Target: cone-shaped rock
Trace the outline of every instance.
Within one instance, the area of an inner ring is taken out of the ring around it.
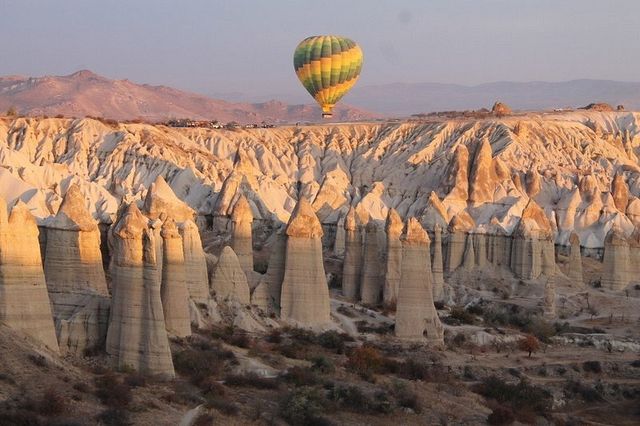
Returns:
[[[206,259],[198,229],[195,223],[188,219],[179,226],[179,231],[182,238],[185,263],[185,276],[187,287],[190,297],[196,300],[205,300],[209,298],[209,291]]]
[[[630,268],[629,243],[620,228],[614,226],[609,232],[605,239],[605,246],[603,260],[603,269],[601,282],[602,286],[617,291],[624,290],[630,282]]]
[[[38,230],[35,219],[31,214],[25,204],[20,201],[14,206],[9,217],[7,218],[6,202],[0,197],[0,322],[14,329],[29,335],[55,352],[59,351],[50,303],[44,276],[38,239]]]
[[[446,229],[450,221],[446,208],[435,192],[431,191],[427,204],[421,218],[422,225],[427,229],[434,229],[436,225]]]
[[[469,198],[468,183],[469,155],[467,147],[461,144],[456,149],[452,160],[449,165],[447,173],[447,178],[444,185],[447,190],[446,199],[465,201]]]
[[[463,268],[468,270],[472,269],[475,265],[475,253],[473,241],[474,239],[474,234],[469,234],[466,239],[465,248],[462,266]]]
[[[532,198],[536,196],[540,192],[541,188],[541,181],[540,174],[535,170],[528,170],[525,175],[526,191],[527,195]]]
[[[442,251],[442,246],[441,229],[439,225],[434,228],[434,233],[432,266],[433,288],[433,297],[435,301],[442,301],[444,294],[443,260]]]
[[[381,302],[383,282],[381,271],[382,269],[378,239],[378,227],[375,222],[371,220],[366,226],[365,231],[364,258],[362,274],[360,297],[362,303],[375,306]]]
[[[397,295],[399,287],[401,267],[402,245],[400,238],[403,228],[402,220],[395,209],[390,209],[387,217],[386,226],[387,248],[385,275],[383,291],[383,301],[385,305],[390,306],[395,305],[397,300]]]
[[[512,271],[519,277],[523,279],[533,279],[538,277],[543,271],[543,249],[545,256],[550,256],[548,244],[552,234],[550,223],[543,211],[533,200],[530,200],[523,212],[520,221],[513,234],[511,264]]]
[[[281,297],[281,315],[283,319],[306,325],[318,325],[330,322],[329,293],[323,263],[321,238],[323,234],[321,225],[310,204],[305,198],[301,198],[293,212],[286,230],[287,235],[285,269]]]
[[[453,217],[449,225],[449,235],[447,247],[447,252],[445,270],[450,273],[462,265],[464,257],[466,238],[467,240],[467,233],[474,227],[474,221],[466,211],[462,211]]]
[[[225,302],[234,301],[243,304],[250,304],[250,294],[249,287],[246,276],[239,261],[238,257],[231,247],[225,246],[221,253],[215,270],[212,276],[211,283],[211,287],[218,302]]]
[[[85,349],[102,345],[106,337],[109,301],[100,245],[100,232],[96,223],[86,208],[83,197],[77,185],[72,185],[68,189],[55,218],[47,223],[44,271],[48,289],[52,304],[60,348],[64,354],[70,349],[82,353]]]
[[[359,299],[360,289],[360,283],[362,272],[363,254],[362,237],[361,228],[357,222],[355,208],[351,207],[348,212],[344,222],[345,232],[345,255],[343,267],[342,292],[344,297],[348,300],[354,302]]]
[[[189,206],[178,198],[162,176],[158,175],[154,182],[151,184],[144,201],[143,210],[146,216],[153,220],[160,218],[161,214],[171,217],[178,222],[182,222],[188,220],[193,220],[195,213]]]
[[[622,212],[626,211],[629,200],[629,190],[627,185],[624,179],[624,176],[620,174],[616,174],[612,182],[611,188],[611,192],[617,209]]]
[[[397,304],[395,332],[396,336],[403,339],[422,340],[439,345],[443,345],[443,327],[437,315],[433,300],[433,294],[429,264],[429,237],[418,221],[414,218],[409,218],[402,241],[403,248],[401,278]]]
[[[469,201],[476,204],[479,204],[493,201],[493,194],[495,190],[495,179],[493,170],[492,151],[488,138],[484,137],[481,140],[476,150],[475,157],[473,162],[469,179]]]
[[[170,335],[184,337],[191,335],[191,331],[189,307],[189,295],[186,284],[186,276],[185,263],[182,239],[177,227],[173,219],[169,218],[163,223],[161,234],[163,241],[163,258],[161,296],[167,330]]]
[[[162,305],[160,285],[157,275],[157,264],[154,237],[147,225],[147,220],[140,212],[134,203],[121,210],[121,215],[111,229],[110,235],[112,251],[111,271],[112,281],[112,302],[106,344],[106,350],[118,368],[132,368],[143,374],[158,375],[173,377],[174,372]]]
[[[249,203],[244,195],[240,195],[234,207],[231,217],[233,228],[231,246],[233,250],[238,257],[242,268],[249,279],[253,276],[253,258],[252,229],[253,215]]]

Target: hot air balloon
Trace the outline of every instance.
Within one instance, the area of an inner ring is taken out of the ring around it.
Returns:
[[[363,61],[363,53],[359,46],[353,41],[347,38],[331,35],[324,36],[314,36],[304,39],[296,48],[294,54],[294,69],[303,86],[313,97],[321,107],[325,118],[332,116],[332,111],[336,103],[353,87],[359,76]]]

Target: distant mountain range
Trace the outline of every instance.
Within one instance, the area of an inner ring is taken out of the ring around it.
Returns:
[[[205,120],[218,120],[222,122],[236,121],[240,123],[279,122],[291,122],[313,120],[319,120],[322,114],[318,106],[306,104],[292,105],[277,101],[270,101],[259,103],[237,103],[220,100],[164,86],[156,86],[134,83],[128,80],[112,80],[89,71],[83,70],[67,76],[46,76],[37,78],[18,76],[0,77],[0,114],[12,107],[20,114],[77,117],[92,116],[123,120],[132,119],[143,119],[149,121],[159,121],[174,118],[185,118]],[[334,116],[336,120],[352,120],[372,118],[372,113],[345,105],[336,108]]]
[[[356,85],[344,98],[347,104],[388,115],[397,115],[404,116],[416,113],[455,110],[471,110],[491,107],[495,101],[499,100],[518,110],[543,110],[568,107],[581,107],[593,102],[606,102],[615,107],[621,103],[629,110],[640,110],[640,82],[622,82],[603,80],[590,80],[584,79],[561,82],[496,82],[472,86],[432,83],[403,83],[363,86]],[[274,94],[261,99],[275,98],[285,102],[299,102],[307,96],[303,89],[298,93]],[[238,93],[219,93],[218,97],[238,101],[260,101],[258,97],[252,98],[246,94]]]

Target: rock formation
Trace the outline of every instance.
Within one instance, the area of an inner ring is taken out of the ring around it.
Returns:
[[[19,201],[12,209],[8,218],[7,215],[6,202],[0,198],[0,322],[35,339],[46,346],[52,351],[57,353],[59,349],[42,265],[38,239],[38,230],[35,219],[31,214],[25,204]]]
[[[178,337],[185,337],[191,335],[191,331],[189,307],[189,294],[187,289],[185,263],[182,239],[175,223],[172,218],[168,218],[163,224],[161,234],[163,241],[163,261],[161,285],[161,297],[167,331],[171,335]]]
[[[446,175],[447,179],[444,185],[447,190],[446,199],[465,201],[469,199],[468,182],[469,156],[468,148],[465,145],[459,144],[456,149]]]
[[[474,234],[469,234],[466,238],[465,248],[464,251],[462,267],[465,269],[469,270],[474,268],[476,264],[476,259],[473,240],[474,240]]]
[[[240,264],[248,279],[251,279],[253,275],[253,258],[252,229],[253,215],[249,203],[244,195],[241,195],[235,205],[231,217],[231,221],[233,225],[231,247],[239,259]]]
[[[272,246],[268,264],[268,268],[263,281],[267,288],[268,298],[268,304],[267,309],[277,314],[280,312],[280,305],[282,285],[284,279],[286,251],[286,236],[283,231],[277,231],[274,236],[274,241]],[[258,290],[257,287],[254,292]]]
[[[361,227],[357,223],[355,210],[352,206],[348,212],[344,222],[345,232],[345,254],[343,267],[342,288],[343,296],[348,300],[354,302],[359,299],[360,291],[360,283],[362,272],[363,253]]]
[[[58,339],[61,351],[65,353],[69,350],[80,354],[86,349],[103,345],[108,325],[109,297],[100,247],[100,232],[96,223],[85,207],[84,199],[77,185],[70,185],[56,216],[46,224],[46,243],[44,269],[47,286],[52,304]]]
[[[567,275],[573,286],[580,288],[584,287],[583,271],[582,264],[581,252],[580,247],[580,241],[578,235],[573,232],[570,237],[570,253],[568,263],[568,273]]]
[[[308,326],[320,325],[330,322],[329,292],[323,265],[321,238],[323,234],[321,225],[310,204],[305,198],[301,198],[292,214],[286,230],[287,235],[285,269],[281,297],[281,319]]]
[[[626,211],[629,200],[629,190],[627,185],[624,179],[624,176],[620,174],[616,174],[612,181],[611,188],[611,192],[617,209],[622,212]]]
[[[158,175],[155,180],[148,189],[144,202],[143,210],[146,216],[153,220],[160,218],[161,214],[173,218],[176,222],[181,222],[194,219],[195,214],[194,210],[178,198],[170,187],[166,182],[162,175]]]
[[[222,251],[219,258],[218,263],[212,275],[211,282],[211,288],[217,301],[221,303],[235,302],[246,305],[250,303],[250,294],[248,282],[238,257],[231,247],[225,246]]]
[[[471,169],[469,180],[469,201],[475,204],[479,204],[493,201],[493,196],[495,188],[495,180],[493,168],[492,151],[488,138],[484,137],[480,141],[476,150],[475,157]]]
[[[157,266],[154,237],[147,226],[147,220],[140,212],[133,202],[127,207],[121,210],[121,215],[113,226],[110,235],[112,251],[111,274],[113,282],[112,287],[112,300],[106,344],[106,350],[118,368],[132,368],[143,374],[158,375],[173,377],[174,372],[162,306],[160,285],[157,275]]]
[[[512,112],[511,108],[506,104],[502,102],[496,101],[493,106],[492,109],[492,113],[498,116],[510,115]]]
[[[526,192],[529,197],[534,198],[540,192],[541,188],[541,181],[540,174],[535,170],[527,170],[525,176]]]
[[[433,253],[431,269],[432,269],[433,287],[433,295],[434,301],[442,301],[444,294],[443,260],[442,251],[442,245],[441,230],[440,226],[436,226],[434,229]]]
[[[447,246],[447,253],[445,262],[445,271],[450,273],[462,265],[464,257],[466,238],[467,240],[467,233],[473,228],[474,224],[473,220],[466,211],[463,211],[454,216],[449,225],[449,236]]]
[[[415,218],[409,218],[402,241],[403,252],[402,257],[401,278],[396,313],[395,335],[399,338],[421,341],[425,339],[430,344],[443,345],[443,328],[434,306],[431,273],[429,269],[429,237],[420,224]]]
[[[197,227],[193,221],[188,220],[180,224],[179,231],[183,241],[183,246],[185,262],[185,275],[187,287],[190,297],[196,300],[207,300],[209,297],[209,292],[207,268],[206,258],[203,250],[199,232]]]
[[[473,235],[473,241],[475,257],[475,263],[478,267],[482,269],[486,268],[488,263],[487,254],[487,241],[485,233],[477,233]]]
[[[551,226],[542,209],[531,199],[524,210],[520,220],[513,234],[511,262],[511,270],[519,277],[523,279],[533,279],[538,277],[543,271],[543,249],[545,256],[549,256],[549,244],[551,237]]]
[[[386,226],[387,247],[386,248],[386,263],[384,279],[383,294],[383,303],[387,306],[393,306],[396,304],[400,278],[401,267],[402,245],[400,238],[403,228],[402,220],[398,214],[394,209],[390,209],[387,217]]]
[[[556,315],[556,296],[555,283],[556,277],[555,273],[548,275],[545,283],[544,292],[544,318],[548,320],[554,319]]]
[[[605,239],[605,247],[603,259],[603,269],[601,283],[603,287],[616,291],[624,290],[630,282],[630,262],[629,243],[622,230],[616,227],[612,227]]]
[[[380,251],[378,241],[378,225],[372,220],[366,225],[365,232],[365,237],[363,262],[360,295],[360,299],[363,304],[375,306],[381,302],[383,282],[382,271],[382,266],[380,256]]]
[[[333,254],[336,256],[344,256],[345,252],[345,239],[346,235],[345,226],[345,216],[343,213],[340,218],[336,224],[336,233],[333,246]]]

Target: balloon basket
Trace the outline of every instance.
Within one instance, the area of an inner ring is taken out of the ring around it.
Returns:
[[[332,113],[323,113],[322,116],[322,118],[327,119],[334,117]]]

